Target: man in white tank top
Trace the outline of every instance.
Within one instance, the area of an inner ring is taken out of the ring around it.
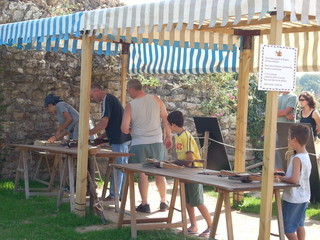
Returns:
[[[162,161],[166,160],[165,151],[165,146],[168,150],[172,145],[172,137],[170,128],[167,119],[167,112],[164,103],[155,95],[146,94],[142,89],[141,83],[137,80],[130,80],[127,85],[127,90],[130,96],[133,100],[126,105],[122,121],[121,129],[123,133],[128,134],[130,133],[132,137],[132,142],[130,152],[136,155],[129,157],[129,163],[145,163],[145,158],[154,158]],[[142,172],[139,176],[139,182],[138,182],[140,194],[143,202],[138,206],[136,210],[142,212],[150,212],[150,207],[148,203],[148,188],[149,184],[147,175]],[[156,183],[160,196],[160,211],[165,211],[168,207],[166,199],[166,178],[159,176],[155,176]],[[161,119],[165,129],[165,137],[163,141],[163,138],[161,124]]]

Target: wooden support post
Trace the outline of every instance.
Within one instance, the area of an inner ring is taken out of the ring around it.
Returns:
[[[29,162],[28,152],[26,151],[22,151],[23,159],[24,178],[25,184],[24,182],[25,186],[25,193],[26,199],[29,199],[30,194],[29,183],[29,177],[28,160]]]
[[[128,194],[129,182],[128,171],[125,171],[126,174],[125,175],[123,190],[122,199],[120,207],[120,212],[119,214],[117,228],[121,228],[123,224],[124,220],[124,216],[126,203]]]
[[[106,172],[105,175],[105,179],[102,192],[101,198],[104,199],[106,198],[106,193],[108,188],[109,180],[110,182],[111,170],[112,170],[110,165],[116,163],[116,157],[109,157],[107,164]]]
[[[227,232],[228,240],[234,240],[233,230],[232,221],[231,210],[230,197],[230,193],[228,192],[224,192],[223,197],[224,195],[225,212],[226,222],[227,228]]]
[[[266,114],[265,128],[264,141],[263,169],[262,180],[262,193],[261,202],[260,219],[259,236],[259,240],[270,240],[270,223],[272,211],[273,184],[275,158],[276,136],[277,115],[278,105],[278,92],[274,91],[270,91],[267,93]],[[271,18],[271,38],[270,44],[277,45],[281,45],[282,24],[282,20],[277,20],[274,13]]]
[[[122,43],[122,62],[121,79],[121,102],[123,107],[125,107],[126,103],[126,79],[127,75],[128,57],[130,45],[129,43]]]
[[[218,197],[215,209],[214,214],[212,225],[210,231],[211,229],[210,237],[209,235],[210,240],[212,238],[214,239],[216,234],[219,221],[220,216],[223,203],[224,199],[224,192],[219,189],[218,190]]]
[[[186,209],[186,205],[185,188],[185,183],[180,181],[179,180],[180,192],[181,209],[181,217],[183,225],[182,227],[182,231],[184,235],[187,235],[187,222]]]
[[[85,209],[87,185],[87,176],[88,154],[89,123],[90,103],[90,88],[91,84],[92,64],[92,39],[88,35],[84,34],[82,38],[81,72],[80,93],[79,128],[78,146],[77,159],[77,169],[76,190],[75,213],[79,216],[85,216]]]
[[[129,179],[129,185],[130,199],[130,203],[131,221],[131,237],[134,239],[138,238],[137,237],[137,222],[136,218],[137,214],[136,215],[135,198],[134,181],[134,173],[132,172],[128,172],[127,176]]]
[[[276,204],[277,208],[277,217],[278,221],[279,239],[281,240],[285,240],[284,223],[283,219],[282,206],[281,200],[280,191],[279,189],[275,189],[274,191]]]
[[[68,169],[69,173],[68,172],[69,180],[70,198],[70,208],[71,212],[74,212],[74,193],[75,195],[74,186],[74,176],[75,160],[73,156],[71,155],[69,155],[66,157],[68,165]]]
[[[167,223],[172,223],[174,208],[176,200],[177,193],[178,191],[179,182],[176,178],[174,181],[173,189],[172,191],[170,205],[168,215],[168,219]]]
[[[249,81],[249,72],[252,50],[251,52],[252,44],[252,36],[244,36],[244,50],[241,52],[240,57],[239,80],[238,81],[238,101],[237,110],[236,133],[236,143],[235,154],[234,171],[239,172],[245,172],[246,145],[247,139],[247,129],[248,107],[248,103]],[[234,198],[234,203],[238,202],[242,200],[242,194],[237,192],[233,194]]]
[[[203,168],[205,169],[207,168],[207,164],[208,158],[207,160],[208,156],[207,158],[209,143],[209,137],[210,133],[209,131],[205,131],[204,137],[203,148],[202,155],[202,159],[206,160],[207,161],[203,163]]]

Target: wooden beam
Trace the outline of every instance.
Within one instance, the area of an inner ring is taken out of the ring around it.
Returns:
[[[263,18],[261,19],[252,19],[249,24],[248,21],[248,19],[239,21],[236,25],[232,22],[228,22],[226,25],[222,26],[220,25],[222,24],[216,24],[213,28],[209,28],[209,25],[204,25],[200,27],[200,30],[196,25],[193,30],[208,31],[209,31],[212,29],[231,28],[235,28],[252,26],[266,24],[271,24],[271,18]],[[289,17],[288,15],[284,17],[283,22],[290,22],[290,15]]]
[[[261,19],[260,20],[256,18],[251,20],[249,24],[247,19],[245,19],[240,21],[236,24],[235,25],[233,21],[228,22],[226,25],[222,26],[221,27],[221,23],[218,23],[212,28],[209,27],[209,24],[203,25],[199,28],[197,24],[194,24],[194,26],[193,30],[208,31],[210,31],[212,29],[216,29],[226,28],[231,29],[244,27],[257,26],[269,24],[271,24],[271,17],[265,17]],[[290,22],[291,22],[290,16],[290,12],[286,12],[284,17],[282,21],[283,23]],[[301,21],[301,14],[296,14],[296,17],[298,21]],[[309,16],[309,20],[312,21],[313,21],[317,19],[313,16]],[[302,28],[305,26],[301,26]],[[187,24],[184,25],[187,26]]]
[[[86,35],[82,35],[82,44],[81,67],[80,93],[79,126],[79,130],[77,160],[77,169],[76,190],[75,213],[79,216],[85,216],[86,201],[87,181],[88,150],[89,126],[90,100],[90,88],[91,84],[92,64],[92,39]]]
[[[251,51],[252,43],[252,36],[248,36],[244,38],[244,50],[240,54],[239,76],[238,85],[238,101],[237,110],[236,133],[236,143],[235,154],[234,171],[239,172],[245,172],[246,147],[247,137],[247,130],[248,108],[248,103],[249,81],[250,65],[251,59],[252,49]],[[242,194],[236,193],[232,196],[234,196],[234,202],[238,202],[242,200]]]
[[[126,103],[126,83],[127,73],[128,59],[130,44],[128,43],[122,43],[122,61],[121,78],[121,102],[123,107],[125,107]]]
[[[262,180],[262,195],[261,200],[260,219],[259,236],[259,240],[270,240],[270,222],[272,215],[272,208],[273,186],[274,167],[275,161],[276,133],[277,118],[278,104],[278,91],[270,91],[267,93],[266,114],[264,141],[263,169]],[[281,45],[282,21],[276,19],[277,15],[272,15],[271,20],[271,35],[270,44],[275,45]]]
[[[320,31],[320,26],[303,26],[299,27],[291,27],[283,28],[282,34],[283,33],[292,33],[309,32],[315,32]],[[270,34],[271,32],[270,28],[265,30],[261,30],[261,35],[263,35]]]
[[[246,30],[238,29],[234,29],[234,35],[247,36],[257,36],[261,35],[261,31],[259,30]]]

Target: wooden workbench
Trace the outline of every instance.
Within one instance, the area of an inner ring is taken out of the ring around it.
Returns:
[[[232,223],[230,199],[230,193],[236,192],[253,191],[261,191],[261,182],[256,181],[249,183],[243,183],[239,181],[230,180],[226,177],[222,177],[211,175],[198,174],[205,170],[192,168],[176,169],[169,169],[150,167],[145,167],[141,164],[114,164],[113,167],[123,169],[127,175],[119,214],[118,227],[122,227],[122,225],[128,222],[124,220],[124,214],[128,191],[130,191],[130,201],[131,219],[128,221],[131,225],[131,234],[132,238],[137,238],[137,230],[155,229],[166,228],[182,227],[184,235],[187,233],[186,207],[184,189],[184,183],[188,183],[193,182],[215,187],[219,193],[216,205],[210,237],[212,238],[216,235],[220,214],[224,202],[227,227],[228,240],[234,240]],[[136,219],[134,184],[134,173],[144,173],[148,175],[158,175],[175,179],[174,180],[174,186],[167,218]],[[274,183],[273,187],[277,206],[277,213],[279,233],[279,239],[284,240],[284,233],[281,202],[280,195],[280,190],[285,188],[299,186],[295,184],[281,183]],[[172,219],[178,186],[180,188],[181,204],[181,223],[171,223]]]
[[[20,176],[22,172],[24,176],[24,187],[25,195],[27,199],[31,196],[40,195],[52,195],[51,191],[52,191],[55,176],[59,163],[62,163],[62,173],[60,173],[60,187],[63,187],[65,179],[66,174],[66,170],[69,169],[68,174],[69,178],[70,194],[70,199],[71,211],[75,210],[74,209],[74,192],[75,194],[74,185],[74,173],[73,169],[75,168],[77,153],[77,147],[67,148],[69,147],[48,145],[42,146],[36,145],[14,144],[10,144],[9,147],[15,148],[20,151],[20,155],[16,174],[15,185],[15,189],[18,190]],[[39,189],[30,189],[29,184],[29,161],[28,152],[32,151],[40,152],[46,152],[55,154],[54,162],[52,168],[52,172],[47,190],[48,191],[39,191]],[[116,163],[116,157],[127,157],[133,154],[126,153],[114,152],[107,149],[102,149],[95,147],[89,148],[88,156],[94,158],[92,157],[108,158],[106,176],[103,190],[103,194],[105,194],[110,176],[110,169],[109,164]],[[92,172],[95,166],[88,166],[93,177]],[[61,199],[58,199],[58,205],[61,204]],[[92,201],[90,201],[90,205],[92,205]],[[59,196],[61,195],[61,190]]]

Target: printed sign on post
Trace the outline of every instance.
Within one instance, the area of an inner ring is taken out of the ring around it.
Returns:
[[[260,54],[259,77],[258,90],[275,91],[294,91],[296,86],[296,79],[297,57],[297,48],[288,47],[273,45],[268,45],[262,44],[260,48]]]

